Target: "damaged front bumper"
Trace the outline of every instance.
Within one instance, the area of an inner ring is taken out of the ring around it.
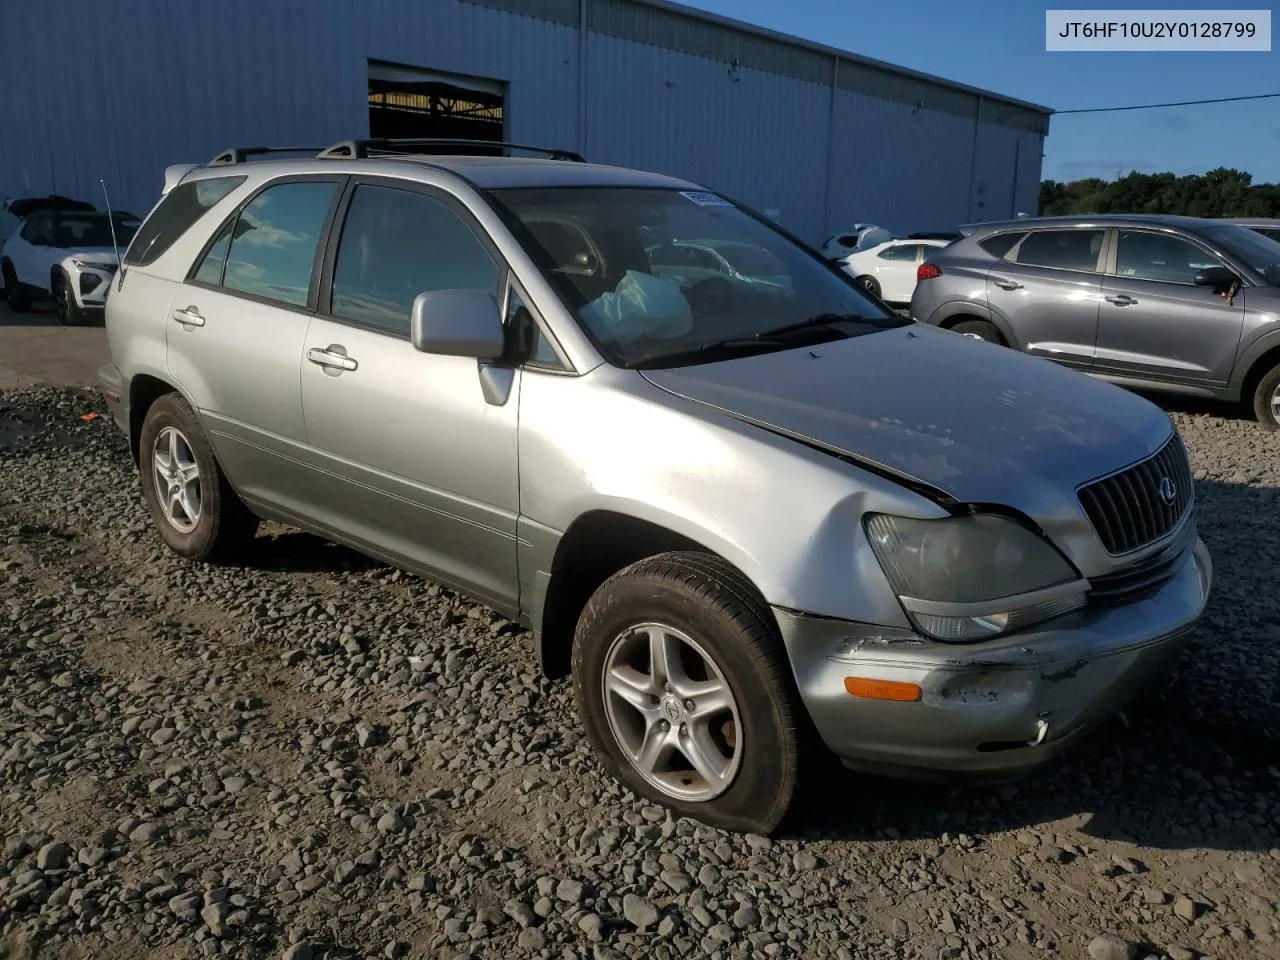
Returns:
[[[1035,768],[1112,713],[1164,671],[1183,649],[1207,602],[1212,583],[1212,563],[1207,549],[1199,537],[1179,560],[1173,577],[1151,594],[1121,605],[1095,605],[1015,635],[973,644],[942,644],[902,630],[775,610],[804,704],[825,744],[850,768],[910,777],[969,774],[1001,778],[1018,776]],[[878,699],[850,694],[845,680],[891,682],[899,690],[919,687],[918,699]]]

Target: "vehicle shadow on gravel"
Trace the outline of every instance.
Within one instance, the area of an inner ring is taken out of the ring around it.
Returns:
[[[871,840],[900,837],[922,839],[1038,828],[1043,824],[1066,820],[1081,835],[1171,850],[1206,848],[1227,851],[1267,851],[1280,847],[1280,826],[1269,817],[1280,782],[1280,558],[1280,488],[1202,480],[1197,483],[1198,527],[1214,557],[1215,583],[1209,606],[1193,641],[1168,677],[1130,702],[1122,713],[1064,752],[1059,760],[1025,780],[999,785],[943,785],[886,780],[838,770],[816,797],[803,799],[789,830],[799,839]]]
[[[41,303],[33,304],[27,312],[21,313],[14,313],[2,299],[0,299],[0,326],[28,326],[47,327],[60,326],[61,322],[53,306]]]
[[[242,566],[260,571],[297,573],[360,572],[377,569],[389,569],[386,564],[346,547],[311,534],[274,524],[264,523],[247,558],[240,562]]]

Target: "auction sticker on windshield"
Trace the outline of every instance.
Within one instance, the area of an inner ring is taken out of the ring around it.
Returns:
[[[731,206],[733,205],[723,198],[710,192],[690,191],[681,191],[680,195],[700,206]]]

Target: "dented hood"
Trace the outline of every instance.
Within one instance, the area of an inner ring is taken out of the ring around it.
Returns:
[[[1158,407],[1133,393],[1044,360],[918,323],[830,343],[687,367],[642,372],[649,381],[668,392],[715,407],[737,417],[928,486],[956,501],[1002,503],[1036,513],[1074,501],[1076,487],[1156,452],[1172,433],[1171,421]]]

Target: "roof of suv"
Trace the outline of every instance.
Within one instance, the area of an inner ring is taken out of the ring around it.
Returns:
[[[190,171],[193,176],[223,176],[250,170],[270,171],[275,175],[305,174],[326,171],[404,176],[409,168],[424,166],[453,173],[480,189],[493,189],[527,187],[655,187],[673,189],[706,189],[694,183],[660,174],[617,166],[538,158],[430,154],[363,158],[305,158],[254,160],[243,163],[200,166]]]
[[[1137,224],[1189,229],[1199,229],[1226,222],[1222,220],[1174,215],[1144,214],[1091,214],[1065,216],[1024,218],[985,222],[965,225],[962,230],[966,235],[985,234],[992,232],[1050,226],[1080,226],[1116,224]]]

